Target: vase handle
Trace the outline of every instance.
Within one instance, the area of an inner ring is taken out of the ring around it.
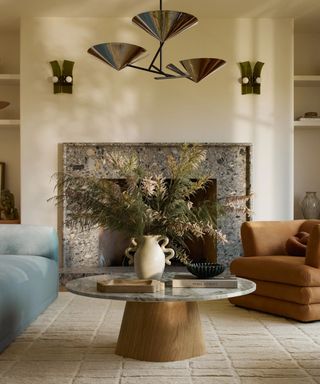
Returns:
[[[169,242],[169,238],[166,236],[161,236],[158,238],[158,242],[160,243],[162,240],[163,242],[160,246],[164,254],[168,254],[169,255],[165,257],[165,262],[167,265],[171,265],[171,263],[170,259],[174,257],[175,253],[175,251],[171,248],[166,248],[166,244],[167,246]]]
[[[131,238],[131,244],[134,246],[130,247],[130,245],[125,251],[125,255],[129,260],[129,265],[133,265],[134,263],[134,255],[137,249],[137,243],[135,239],[136,238]]]

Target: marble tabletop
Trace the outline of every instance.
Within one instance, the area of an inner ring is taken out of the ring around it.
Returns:
[[[241,278],[238,278],[238,288],[172,288],[168,283],[173,277],[177,277],[179,274],[171,272],[165,272],[162,281],[166,282],[166,287],[164,291],[152,293],[103,293],[97,291],[97,281],[108,279],[137,279],[135,273],[123,273],[98,275],[76,279],[71,281],[66,284],[66,288],[71,292],[80,295],[97,298],[136,302],[136,301],[147,302],[183,301],[187,302],[196,301],[205,301],[222,299],[245,295],[254,292],[256,288],[255,283],[249,280]]]

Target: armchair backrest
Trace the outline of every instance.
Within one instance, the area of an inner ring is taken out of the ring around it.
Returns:
[[[315,220],[309,219],[311,220],[304,220],[301,226],[300,227],[299,231],[308,232],[310,235],[312,231],[314,227],[314,226],[320,224],[320,220]]]
[[[6,224],[0,224],[0,254],[27,255],[32,255],[41,256],[58,261],[58,241],[56,232],[54,228],[45,226]]]
[[[286,253],[285,245],[288,239],[301,231],[310,233],[310,238],[308,242],[305,260],[305,264],[316,268],[320,268],[320,220],[292,220],[288,221],[253,221],[243,223],[241,227],[241,236],[244,253],[244,256],[257,256],[280,255],[285,255]]]
[[[244,256],[256,256],[279,255],[286,255],[285,245],[288,238],[296,234],[305,220],[290,220],[288,221],[258,221],[244,222],[241,227],[241,236],[244,253]]]

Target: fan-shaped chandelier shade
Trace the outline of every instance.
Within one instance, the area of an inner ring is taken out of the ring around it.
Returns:
[[[131,63],[137,59],[140,55],[146,51],[145,49],[139,46],[131,44],[125,43],[115,43],[104,43],[98,44],[93,46],[88,49],[88,53],[89,53],[103,61],[118,71],[124,68]]]
[[[6,101],[0,101],[0,110],[5,108],[10,105],[10,103]]]
[[[214,58],[196,58],[192,59],[181,60],[180,62],[187,72],[189,79],[197,83],[212,73],[220,67],[225,64],[225,60]]]
[[[175,74],[164,72],[162,62],[163,61],[162,52],[163,46],[168,39],[191,27],[197,23],[198,19],[194,16],[185,12],[166,10],[162,10],[162,0],[160,0],[160,9],[141,13],[132,18],[132,22],[141,28],[160,42],[159,47],[151,61],[148,67],[144,67],[135,65],[135,61],[140,60],[141,56],[146,50],[139,46],[127,43],[103,43],[94,45],[88,49],[88,53],[98,58],[118,71],[126,67],[130,67],[136,69],[156,74],[155,79],[170,79],[187,78],[197,83],[226,63],[224,60],[215,58],[196,58],[179,61],[186,71],[186,72],[178,68],[173,64],[167,65],[167,68],[174,72]]]
[[[177,11],[163,10],[157,10],[139,14],[132,19],[132,22],[163,43],[168,39],[175,36],[181,32],[189,28],[197,23],[198,19],[194,16],[190,14],[182,12]]]

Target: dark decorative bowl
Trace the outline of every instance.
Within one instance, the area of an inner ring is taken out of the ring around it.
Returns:
[[[211,278],[220,274],[224,271],[225,267],[224,265],[220,264],[205,262],[201,262],[199,263],[194,263],[187,265],[187,268],[189,272],[198,277],[198,278],[207,279]]]

